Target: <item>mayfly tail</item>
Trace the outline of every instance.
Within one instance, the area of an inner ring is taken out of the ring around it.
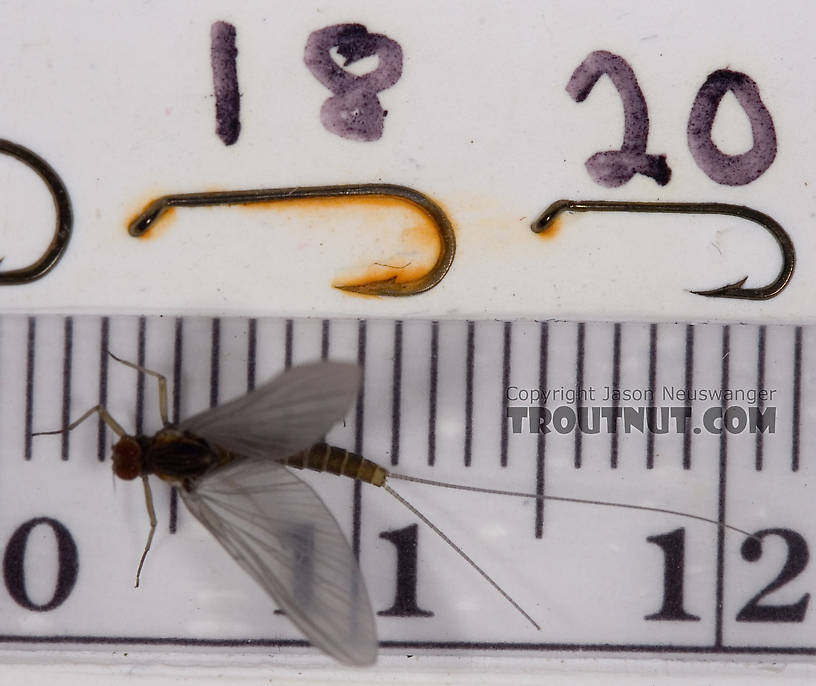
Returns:
[[[531,498],[537,500],[549,500],[563,502],[629,509],[673,515],[701,521],[734,531],[750,538],[756,538],[753,534],[735,526],[704,516],[686,512],[664,508],[607,501],[511,491],[470,486],[437,481],[389,472],[388,477],[402,480],[451,489],[515,497]]]
[[[520,613],[538,630],[541,629],[540,625],[526,612],[522,608],[510,595],[506,592],[473,560],[444,533],[426,517],[388,485],[386,484],[382,487],[408,509],[433,531],[454,550],[472,567],[493,587]]]

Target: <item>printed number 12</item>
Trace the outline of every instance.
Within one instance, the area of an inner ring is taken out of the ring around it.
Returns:
[[[741,545],[741,557],[748,562],[755,562],[762,557],[762,540],[767,536],[776,536],[782,539],[788,548],[784,565],[774,580],[753,596],[736,615],[736,622],[785,622],[798,623],[804,621],[810,597],[809,593],[803,594],[797,602],[786,604],[772,604],[759,602],[766,596],[794,579],[805,569],[809,560],[809,554],[806,540],[795,531],[779,528],[770,528],[756,532]],[[645,540],[660,546],[664,555],[663,603],[659,611],[643,618],[647,620],[699,621],[699,617],[687,613],[683,606],[683,593],[685,562],[685,528],[680,528],[668,533],[649,537]]]

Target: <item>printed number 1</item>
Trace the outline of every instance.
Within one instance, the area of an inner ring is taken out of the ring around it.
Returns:
[[[689,621],[700,621],[700,617],[686,612],[683,606],[684,594],[685,542],[685,528],[679,528],[671,532],[646,538],[648,542],[656,544],[662,549],[664,556],[663,604],[659,612],[645,616],[646,620]]]
[[[419,617],[428,617],[433,616],[433,612],[421,609],[417,603],[417,547],[418,527],[416,523],[401,529],[383,532],[379,537],[391,542],[396,548],[396,591],[393,604],[389,609],[377,612],[380,616]]]

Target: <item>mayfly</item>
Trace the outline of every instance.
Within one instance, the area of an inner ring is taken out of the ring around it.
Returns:
[[[541,627],[498,584],[438,528],[386,483],[389,477],[469,491],[533,498],[537,495],[436,482],[392,473],[368,459],[322,442],[322,437],[343,417],[356,398],[360,381],[360,369],[352,363],[322,362],[295,366],[248,394],[195,415],[175,425],[168,420],[167,383],[164,375],[111,355],[119,362],[158,379],[161,428],[154,436],[128,434],[101,404],[92,408],[62,430],[41,432],[36,435],[68,432],[96,413],[120,437],[112,449],[113,474],[126,481],[141,478],[151,528],[136,573],[136,587],[157,526],[148,476],[152,474],[176,486],[185,505],[243,569],[279,604],[286,614],[313,644],[343,663],[366,666],[375,662],[378,645],[374,615],[358,563],[336,520],[313,489],[286,467],[338,474],[384,488],[445,541],[537,629]],[[735,529],[708,518],[660,508],[551,496],[537,496],[549,499],[661,512],[695,518]]]

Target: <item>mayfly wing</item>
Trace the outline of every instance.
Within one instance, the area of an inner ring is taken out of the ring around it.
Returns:
[[[181,422],[178,428],[189,431],[236,454],[272,460],[281,460],[321,440],[331,427],[344,416],[356,398],[360,381],[360,370],[354,363],[320,362],[293,367],[248,394],[202,412]]]
[[[311,487],[279,463],[269,459],[243,459],[217,469],[195,482],[191,490],[179,489],[179,493],[190,511],[213,535],[229,553],[282,607],[293,622],[313,644],[345,664],[368,665],[375,661],[378,644],[374,617],[363,578],[355,557],[337,522]]]

